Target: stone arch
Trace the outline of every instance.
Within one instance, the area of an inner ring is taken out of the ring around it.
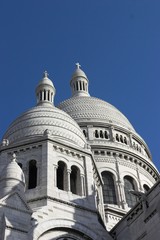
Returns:
[[[77,221],[66,219],[52,219],[38,224],[35,228],[31,230],[29,234],[31,239],[36,240],[37,240],[46,232],[53,229],[60,228],[64,228],[72,229],[81,233],[84,235],[88,236],[90,239],[95,240],[100,240],[98,239],[104,240],[100,235],[95,232],[94,233],[94,229],[91,229],[85,225],[82,224]]]
[[[78,162],[80,161],[73,159],[75,160],[70,160],[69,165],[68,163],[68,168],[70,168],[70,170],[73,165],[77,167],[77,168],[81,171],[79,172],[84,174],[84,167],[81,162]]]
[[[107,169],[105,165],[99,169],[99,170],[102,175],[102,172],[107,171],[107,172],[111,172],[113,175],[114,181],[116,182],[118,180],[117,171],[114,169],[110,167],[107,167]]]
[[[121,171],[121,168],[120,171],[120,178],[123,179],[124,179],[125,176],[129,176],[133,178],[134,180],[135,191],[136,190],[138,190],[138,187],[139,185],[137,177],[136,172],[135,173],[131,172],[131,168],[129,171]]]

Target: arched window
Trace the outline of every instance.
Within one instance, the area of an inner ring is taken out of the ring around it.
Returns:
[[[83,133],[86,138],[87,136],[87,131],[85,130],[83,130]]]
[[[78,82],[76,82],[76,89],[78,92]]]
[[[116,139],[119,143],[119,136],[120,135],[116,134]]]
[[[66,164],[64,162],[60,161],[58,162],[57,175],[57,188],[63,190],[65,190],[66,186],[65,185],[66,171]]]
[[[46,100],[46,90],[44,90],[44,100]]]
[[[104,203],[109,204],[117,204],[116,195],[114,182],[113,175],[112,173],[105,171],[106,172],[102,172],[102,177],[104,184],[102,190],[103,188],[103,193]]]
[[[122,144],[123,142],[123,137],[124,136],[120,135],[120,140]]]
[[[50,101],[50,91],[48,91],[48,101]]]
[[[82,90],[82,82],[81,81],[79,82],[80,86],[80,90]]]
[[[37,169],[36,162],[35,160],[31,160],[29,163],[29,174],[28,185],[28,189],[32,189],[36,187],[37,185]]]
[[[70,182],[70,188],[72,193],[76,194],[80,194],[80,185],[81,187],[80,180],[80,173],[79,169],[75,166],[73,166],[71,167]]]
[[[144,191],[146,194],[150,189],[148,185],[145,184],[143,185]]]
[[[99,135],[98,130],[95,130],[95,137],[98,138],[99,138]]]
[[[103,132],[105,133],[105,139],[108,139],[109,138],[108,133],[107,131]]]
[[[104,138],[103,132],[104,131],[100,130],[100,138]]]
[[[124,189],[125,193],[126,201],[128,205],[128,207],[132,207],[136,204],[137,200],[136,196],[130,193],[130,190],[135,190],[134,183],[134,182],[133,178],[129,176],[125,176],[124,179]]]
[[[125,136],[124,138],[124,142],[127,146],[127,140]]]

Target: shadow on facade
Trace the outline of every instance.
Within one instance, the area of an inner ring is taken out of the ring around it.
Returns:
[[[41,223],[36,226],[32,233],[31,239],[38,240],[36,239],[43,240],[93,240],[97,239],[101,240],[105,239],[106,240],[111,239],[104,226],[103,220],[102,219],[95,206],[95,195],[94,190],[92,195],[84,197],[80,197],[73,195],[75,199],[70,201],[66,201],[61,199],[50,199],[50,200],[59,204],[58,208],[62,207],[61,208],[62,213],[61,217],[49,218],[48,220]]]

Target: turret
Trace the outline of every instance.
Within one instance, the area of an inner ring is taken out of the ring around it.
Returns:
[[[36,89],[37,103],[37,105],[44,104],[49,104],[53,105],[54,103],[54,96],[56,91],[54,86],[52,82],[48,77],[48,74],[46,70],[44,73],[44,75],[42,79],[39,83]]]
[[[72,91],[72,97],[81,96],[90,96],[88,92],[88,87],[89,83],[88,79],[86,75],[80,68],[81,67],[79,63],[76,63],[77,68],[76,69],[72,76],[72,80],[71,78],[70,84]]]

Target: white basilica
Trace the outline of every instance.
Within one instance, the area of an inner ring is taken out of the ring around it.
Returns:
[[[70,83],[72,93],[72,97],[60,103],[58,107],[54,107],[55,88],[46,71],[36,90],[37,104],[17,118],[9,127],[3,137],[0,148],[0,240],[109,240],[159,240],[160,230],[160,190],[159,173],[152,161],[150,152],[144,140],[140,137],[126,117],[117,109],[109,103],[89,95],[89,80],[78,64],[72,76]]]

